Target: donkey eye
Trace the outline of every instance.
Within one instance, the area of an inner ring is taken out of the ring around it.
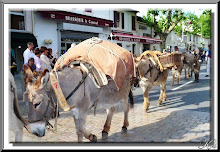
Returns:
[[[34,105],[35,109],[42,103],[40,102],[35,104]]]

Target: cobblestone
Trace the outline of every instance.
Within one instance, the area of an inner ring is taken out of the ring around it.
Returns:
[[[153,110],[147,113],[143,111],[142,104],[136,104],[134,108],[130,110],[129,115],[129,125],[127,134],[121,134],[121,128],[123,124],[123,114],[122,110],[118,110],[123,106],[118,106],[115,113],[114,113],[108,138],[106,141],[101,139],[101,134],[104,124],[106,117],[106,112],[102,110],[97,112],[96,116],[93,115],[93,112],[90,112],[87,118],[87,130],[96,135],[98,139],[98,142],[151,142],[201,142],[208,141],[210,137],[210,123],[209,113],[194,111],[190,110],[168,109],[161,109],[161,107],[153,107]],[[77,142],[77,137],[75,127],[74,120],[70,113],[63,116],[62,112],[58,118],[57,132],[55,133],[47,130],[45,137],[38,137],[34,135],[30,134],[24,129],[24,133],[23,142]],[[10,134],[10,140],[12,143],[14,138],[13,134]],[[83,142],[89,142],[89,140],[84,138]],[[51,124],[54,124],[55,120],[50,120]]]

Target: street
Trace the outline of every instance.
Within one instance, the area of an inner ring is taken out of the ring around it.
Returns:
[[[87,118],[87,130],[96,135],[99,143],[113,142],[116,143],[138,142],[143,143],[161,142],[198,143],[205,142],[210,140],[210,77],[205,77],[206,73],[206,65],[202,64],[200,72],[200,79],[198,83],[194,83],[194,74],[192,78],[184,79],[184,70],[182,72],[180,84],[175,84],[171,87],[171,81],[172,73],[170,70],[166,86],[167,96],[167,100],[161,106],[157,106],[157,102],[160,92],[160,86],[153,86],[149,96],[150,98],[150,107],[146,113],[143,109],[143,93],[140,87],[134,90],[134,108],[129,111],[129,125],[127,134],[121,134],[121,129],[123,122],[123,109],[121,104],[117,106],[112,121],[108,139],[103,141],[101,138],[101,134],[106,117],[106,109],[98,109],[95,117],[93,114],[93,107],[90,111]],[[24,133],[23,142],[71,142],[69,143],[77,142],[77,138],[74,121],[71,115],[71,112],[61,112],[58,120],[57,133],[47,130],[45,136],[40,138],[34,135],[30,134],[24,129]],[[20,100],[19,102],[23,116],[26,115],[25,108],[25,104]],[[14,141],[14,136],[10,133],[10,141]],[[90,141],[84,138],[83,142],[88,142]],[[50,120],[51,124],[54,125],[54,120]]]

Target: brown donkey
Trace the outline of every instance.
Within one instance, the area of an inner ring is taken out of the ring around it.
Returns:
[[[149,99],[149,93],[153,85],[154,86],[160,85],[161,89],[160,97],[159,97],[158,101],[158,105],[159,105],[164,101],[166,100],[166,83],[169,71],[168,69],[161,71],[162,70],[152,63],[152,61],[147,57],[145,57],[140,60],[138,60],[135,58],[136,69],[138,69],[135,71],[138,71],[139,83],[143,91],[144,101],[144,107],[143,105],[144,110],[148,110],[150,104]]]

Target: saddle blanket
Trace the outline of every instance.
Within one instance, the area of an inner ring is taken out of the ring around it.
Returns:
[[[136,77],[136,73],[135,68],[133,56],[130,52],[123,48],[109,41],[100,39],[95,37],[93,37],[93,38],[85,40],[74,47],[69,49],[69,50],[58,59],[54,67],[54,71],[61,70],[62,70],[62,67],[69,64],[72,61],[76,60],[80,60],[88,63],[95,67],[97,70],[111,77],[114,81],[118,90],[122,87],[125,78],[128,74],[131,77]]]

